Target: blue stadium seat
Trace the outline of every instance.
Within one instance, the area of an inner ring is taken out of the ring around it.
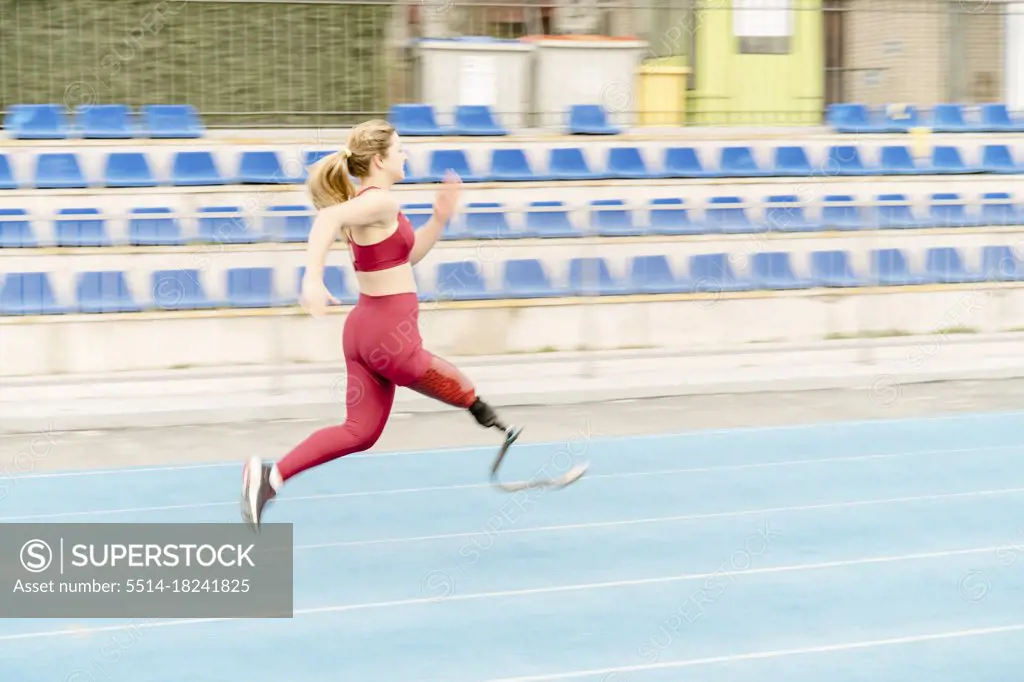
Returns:
[[[608,237],[619,236],[633,236],[641,234],[641,230],[635,225],[630,211],[625,208],[625,201],[617,200],[595,200],[590,203],[590,209],[591,231],[595,232],[600,236]]]
[[[700,178],[721,177],[721,173],[716,170],[705,169],[695,148],[691,147],[672,147],[665,150],[664,171],[660,175],[667,178]]]
[[[569,263],[569,289],[572,294],[580,296],[591,295],[618,295],[628,293],[627,287],[612,277],[606,260],[602,257],[572,257]]]
[[[77,155],[73,153],[51,153],[38,153],[35,158],[35,187],[42,189],[53,189],[86,188],[88,184],[79,165]]]
[[[800,146],[781,146],[774,149],[774,169],[772,174],[778,176],[809,176],[814,174],[805,149]]]
[[[313,165],[325,157],[337,152],[337,150],[318,150],[316,151],[306,151],[304,154],[303,165],[307,168]]]
[[[581,236],[582,232],[574,228],[562,201],[531,201],[529,207],[537,210],[527,210],[525,217],[526,229],[530,236],[548,238],[565,238]]]
[[[767,197],[765,209],[764,225],[767,230],[777,232],[811,232],[821,230],[821,224],[808,218],[802,206],[798,205],[800,199],[795,195],[773,195]]]
[[[257,231],[248,222],[238,207],[232,206],[205,206],[198,209],[198,213],[203,214],[198,220],[198,233],[200,241],[207,242],[229,244],[254,243],[263,240],[263,235]]]
[[[454,117],[454,133],[458,135],[473,136],[504,136],[509,134],[508,130],[497,123],[490,107],[483,105],[458,105],[455,110]]]
[[[811,273],[816,287],[857,287],[865,285],[863,279],[857,276],[853,269],[848,252],[839,250],[830,250],[826,251],[816,251],[811,253]]]
[[[57,216],[98,216],[94,218],[67,218],[59,217],[55,219],[55,240],[57,246],[78,247],[98,247],[111,245],[111,241],[105,230],[105,220],[99,217],[100,213],[99,209],[93,208],[66,208],[58,210]]]
[[[424,178],[416,173],[413,166],[407,158],[404,165],[404,177],[400,180],[398,184],[417,184],[427,182]],[[303,177],[303,182],[305,179],[305,174]]]
[[[862,207],[855,205],[855,198],[850,195],[825,195],[822,201],[822,224],[824,228],[830,230],[849,231],[865,229],[867,225],[864,220]]]
[[[476,262],[469,261],[438,263],[436,283],[432,291],[421,293],[421,300],[453,300],[458,301],[491,299],[495,297],[495,293],[488,290],[479,266]]]
[[[829,147],[827,157],[826,166],[822,173],[828,176],[857,176],[872,175],[880,172],[879,170],[867,168],[862,161],[858,148],[853,145],[834,145]]]
[[[568,133],[573,134],[598,135],[613,135],[621,132],[621,128],[609,123],[604,109],[601,105],[587,104],[570,105],[569,114]]]
[[[712,253],[710,254],[698,254],[690,256],[689,269],[689,275],[693,290],[697,292],[710,293],[716,293],[742,291],[748,291],[752,289],[752,283],[738,278],[729,261],[729,253]]]
[[[143,105],[140,110],[140,117],[141,121],[140,134],[146,137],[157,139],[193,139],[202,137],[205,132],[205,128],[195,107],[191,105]]]
[[[653,234],[664,235],[686,235],[701,234],[705,231],[702,224],[690,222],[689,211],[685,208],[683,200],[678,198],[656,198],[651,201],[649,216],[649,223],[647,231]]]
[[[107,154],[102,184],[107,187],[156,187],[158,183],[152,172],[146,157],[143,153],[135,152],[116,152]]]
[[[426,104],[395,104],[390,107],[388,120],[396,129],[400,136],[432,136],[449,135],[455,132],[450,128],[443,128],[437,124],[433,106]]]
[[[719,153],[719,170],[721,175],[725,177],[761,177],[770,174],[770,171],[763,170],[759,167],[754,158],[752,149],[747,146],[727,146],[722,148]]]
[[[491,239],[508,238],[518,236],[512,230],[508,222],[506,213],[502,204],[494,202],[472,202],[467,204],[464,214],[465,236],[476,239]]]
[[[303,242],[307,241],[311,230],[313,221],[312,208],[304,205],[278,205],[268,207],[263,219],[263,234],[271,239],[290,243]],[[310,215],[275,215],[290,212],[304,212]]]
[[[607,177],[605,173],[591,170],[587,162],[582,149],[577,147],[569,148],[553,148],[549,149],[548,173],[551,178],[557,180],[573,180],[602,179]]]
[[[776,290],[791,289],[805,289],[814,286],[814,280],[810,278],[799,277],[794,273],[789,252],[775,251],[777,252],[759,252],[753,254],[751,262],[751,279],[755,288]]]
[[[62,314],[71,312],[71,307],[57,303],[47,272],[10,272],[4,277],[0,294],[0,315],[29,315]]]
[[[1024,225],[1024,215],[1017,208],[1010,194],[1003,192],[991,192],[982,194],[980,225],[1003,226]]]
[[[173,217],[172,210],[168,207],[136,207],[131,209],[129,213],[130,217],[128,227],[129,243],[133,245],[150,246],[183,245],[185,242],[177,219]]]
[[[26,105],[11,105],[5,118],[4,127],[7,135],[15,139],[66,139],[69,135],[69,128],[64,106],[56,104],[40,104]]]
[[[1011,117],[1005,103],[982,104],[980,108],[981,124],[981,128],[986,131],[995,132],[1024,132],[1024,120],[1018,121],[1014,121]]]
[[[893,248],[871,250],[871,282],[883,286],[899,286],[923,284],[929,283],[932,281],[927,277],[910,272],[905,254],[899,249]]]
[[[29,220],[27,211],[23,209],[0,208],[0,248],[17,248],[24,247],[29,248],[39,246]]]
[[[430,220],[433,213],[433,205],[429,203],[413,203],[411,204],[404,204],[400,207],[402,211],[410,221],[414,229],[419,229]]]
[[[982,172],[981,166],[973,165],[969,166],[964,163],[960,151],[957,147],[944,145],[933,147],[931,162],[931,167],[932,171],[937,173],[958,174],[965,174]]]
[[[957,193],[933,193],[931,197],[930,214],[928,222],[933,226],[942,227],[968,227],[980,225],[979,220],[967,214],[967,204]]]
[[[920,115],[917,107],[913,105],[901,105],[899,106],[886,107],[884,111],[884,124],[887,132],[894,133],[907,133],[909,129],[920,125]]]
[[[606,177],[620,179],[649,179],[658,176],[648,169],[639,149],[635,147],[613,147],[608,150]]]
[[[881,173],[885,175],[911,175],[924,174],[930,171],[918,167],[906,145],[886,145],[881,148],[880,159]]]
[[[750,220],[745,209],[740,205],[743,203],[740,197],[733,196],[711,197],[705,211],[705,226],[708,231],[713,233],[734,234],[745,234],[759,232],[765,229],[765,225],[757,225]]]
[[[988,245],[983,247],[982,254],[982,271],[987,281],[1024,281],[1024,264],[1015,255],[1011,247],[1003,245]]]
[[[923,227],[928,223],[916,217],[905,194],[883,194],[878,196],[875,208],[875,213],[878,227],[884,229],[913,229]]]
[[[637,256],[630,259],[626,286],[630,293],[651,294],[676,293],[684,293],[692,290],[692,285],[684,278],[677,278],[673,271],[666,255],[649,255],[647,256]]]
[[[926,273],[932,281],[942,283],[974,283],[986,281],[985,274],[970,272],[965,268],[958,250],[952,247],[929,247],[926,252]]]
[[[886,131],[886,127],[883,123],[879,123],[873,113],[866,105],[858,103],[829,104],[826,114],[826,122],[838,133],[880,133]]]
[[[938,133],[951,133],[978,132],[984,130],[984,126],[966,121],[963,105],[952,103],[937,104],[932,108],[930,126],[932,131]]]
[[[349,287],[344,270],[339,266],[325,266],[323,272],[323,282],[328,291],[343,305],[353,305],[358,299],[358,291]],[[306,270],[305,266],[297,267],[296,292],[295,296],[289,298],[290,302],[298,304],[303,280]]]
[[[120,271],[86,271],[78,274],[75,294],[78,313],[114,313],[137,312],[141,311],[141,306],[135,302],[127,283],[124,272]]]
[[[1016,174],[1024,172],[1024,162],[1018,164],[1014,161],[1009,145],[997,144],[983,146],[981,165],[984,172],[1006,174]]]
[[[131,112],[129,106],[122,104],[98,104],[79,107],[76,111],[75,123],[80,130],[83,138],[90,139],[130,139],[135,135],[131,123]]]
[[[0,153],[0,190],[11,189],[17,189],[18,185],[8,158],[6,154]]]
[[[227,281],[227,302],[231,307],[242,308],[263,308],[274,307],[283,301],[276,296],[274,289],[274,269],[270,267],[237,267],[228,269],[226,273]]]
[[[504,298],[536,298],[555,297],[565,295],[565,291],[552,286],[541,262],[537,259],[511,259],[503,261],[502,274],[502,287],[499,293]]]
[[[206,309],[226,306],[227,302],[211,300],[207,295],[203,286],[199,269],[181,269],[177,270],[158,270],[151,273],[151,301],[147,307],[163,310],[183,310]]]
[[[273,151],[250,151],[241,152],[238,175],[238,182],[244,184],[289,184],[295,182],[296,178],[287,177],[281,165],[277,153]]]
[[[176,186],[212,186],[229,184],[228,179],[222,176],[218,169],[212,153],[208,151],[186,151],[175,153],[172,169],[172,184]]]
[[[548,175],[535,173],[531,166],[524,150],[519,148],[510,149],[493,149],[491,155],[490,173],[486,175],[486,180],[494,182],[527,181],[538,181],[547,179]]]
[[[449,149],[447,150],[434,150],[430,152],[429,171],[421,178],[425,182],[443,182],[446,172],[450,169],[457,173],[463,182],[475,182],[483,180],[481,176],[472,171],[466,153],[461,149]]]

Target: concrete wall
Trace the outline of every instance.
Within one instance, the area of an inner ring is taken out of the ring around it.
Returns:
[[[852,69],[845,83],[846,100],[870,104],[909,103],[924,107],[946,101],[998,101],[1002,98],[1004,22],[1006,12],[1020,11],[1008,3],[967,0],[958,3],[947,0],[848,0],[845,15],[846,68]]]
[[[1024,284],[990,285],[935,286],[845,291],[772,292],[667,296],[423,304],[420,325],[426,345],[441,355],[462,356],[589,349],[655,348],[668,349],[718,348],[761,342],[805,342],[845,336],[923,334],[946,330],[968,332],[1024,331]],[[58,318],[0,318],[0,374],[5,377],[294,363],[342,362],[341,339],[346,307],[322,321],[290,309],[164,313],[133,315],[71,315]]]

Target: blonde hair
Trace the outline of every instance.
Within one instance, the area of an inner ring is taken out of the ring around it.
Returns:
[[[395,128],[385,120],[369,120],[351,129],[346,147],[319,160],[310,169],[307,184],[312,201],[317,210],[346,201],[354,197],[356,193],[351,177],[366,178],[369,174],[372,162],[375,156],[379,155],[383,157],[387,154]]]

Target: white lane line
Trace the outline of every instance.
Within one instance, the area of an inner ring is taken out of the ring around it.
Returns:
[[[935,641],[958,639],[1024,631],[1024,622],[1010,625],[932,633],[816,646],[762,651],[651,663],[629,666],[584,670],[509,678],[493,678],[485,682],[541,682],[582,678],[659,669],[673,669],[756,660],[764,660],[804,655],[839,652]],[[605,677],[606,680],[616,679]]]
[[[365,603],[294,609],[294,617],[413,606],[512,598],[548,594],[558,594],[702,580],[717,576],[719,572],[682,574],[656,577],[509,590],[503,590],[464,594],[453,594],[443,597],[422,597]],[[748,569],[743,575],[760,575],[792,573],[858,566],[878,565],[990,553],[1006,546],[1005,545],[892,555]],[[208,618],[171,620],[96,627],[89,627],[0,635],[0,642],[71,636],[77,637],[92,634],[125,630],[176,627],[239,620],[234,618]]]
[[[825,464],[858,462],[922,456],[933,456],[951,454],[975,454],[983,452],[1019,451],[1024,456],[1024,445],[951,450],[934,450],[899,453],[821,458],[811,458],[771,462],[672,469],[654,471],[607,474],[590,474],[581,480],[582,485],[597,480],[608,480],[654,476],[693,474]],[[24,515],[0,517],[0,522],[19,522],[63,518],[185,510],[237,506],[237,501],[155,506]],[[462,490],[470,490],[492,488],[490,483],[465,484],[372,490],[299,496],[284,496],[275,500],[275,504],[309,501]]]
[[[763,515],[768,514],[827,510],[832,509],[855,508],[944,500],[950,500],[1020,494],[1024,492],[1024,488],[1001,489],[952,493],[944,493],[820,504],[692,514],[621,520],[491,530],[487,529],[468,532],[363,540],[346,541],[296,545],[294,550],[302,550],[410,543],[465,538],[486,535],[490,536],[539,533],[628,526]]]

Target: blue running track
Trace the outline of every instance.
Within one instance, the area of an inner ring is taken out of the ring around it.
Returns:
[[[598,682],[1004,682],[1020,678],[1024,653],[1024,412],[601,439],[592,438],[585,428],[567,442],[517,445],[506,460],[509,480],[590,460],[589,475],[570,489],[503,494],[489,487],[486,476],[493,448],[353,455],[296,478],[268,511],[267,521],[295,524],[295,618],[277,620],[131,621],[0,620],[0,679],[22,682],[353,682],[587,680]],[[239,463],[37,474],[4,482],[10,491],[0,505],[1,522],[238,522]]]

